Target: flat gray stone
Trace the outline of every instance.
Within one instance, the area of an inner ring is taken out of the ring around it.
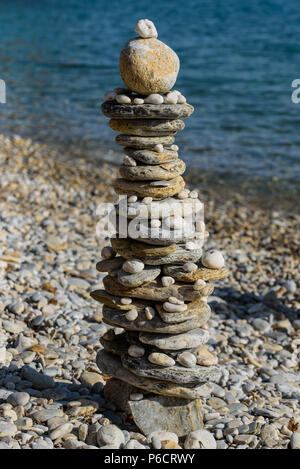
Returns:
[[[168,119],[119,119],[114,118],[109,121],[110,127],[114,130],[120,132],[130,135],[143,136],[163,136],[175,134],[179,131],[183,130],[185,126],[183,121],[178,119],[166,120]]]
[[[134,321],[128,321],[124,315],[121,315],[119,311],[105,306],[103,308],[103,321],[108,324],[116,327],[120,327],[130,331],[136,331],[158,333],[177,334],[201,327],[205,325],[208,319],[210,311],[209,306],[207,310],[207,315],[203,316],[198,316],[190,320],[181,323],[171,324],[166,323],[161,320],[158,315],[151,320],[146,320],[144,314],[138,311],[138,318]]]
[[[140,377],[132,373],[122,366],[121,362],[119,357],[113,355],[108,352],[102,350],[97,353],[96,361],[97,365],[102,372],[107,374],[128,384],[148,392],[173,397],[181,397],[185,399],[197,399],[207,395],[207,383],[197,386],[180,386],[176,384],[163,381]]]
[[[146,165],[158,165],[171,162],[176,161],[178,157],[178,152],[164,148],[164,152],[158,152],[145,149],[134,149],[126,146],[123,150],[125,154]]]
[[[181,385],[194,385],[206,382],[215,382],[219,380],[221,376],[221,372],[218,367],[213,366],[209,367],[203,367],[198,365],[188,368],[178,365],[168,367],[156,365],[148,361],[147,358],[135,358],[130,356],[125,352],[121,357],[121,361],[124,367],[131,371],[134,374],[141,377],[161,380]]]
[[[154,149],[154,146],[158,144],[167,145],[172,145],[176,139],[172,136],[150,137],[135,136],[135,135],[118,134],[115,140],[117,144],[123,146],[127,147],[127,146],[135,148],[144,149],[142,148]]]
[[[101,109],[104,115],[111,118],[128,119],[146,118],[165,119],[170,119],[187,118],[193,113],[194,109],[190,104],[162,104],[158,105],[152,104],[143,104],[139,105],[131,104],[118,104],[114,102],[107,101],[102,104]]]
[[[188,303],[186,311],[180,312],[169,312],[165,311],[161,303],[157,303],[155,306],[161,318],[164,322],[173,324],[176,323],[180,323],[197,317],[202,318],[202,322],[204,323],[208,321],[210,313],[209,309],[207,308],[207,304],[201,300],[195,300],[194,302]],[[213,292],[213,286],[211,283],[211,290],[209,294]]]
[[[199,429],[203,428],[202,406],[200,399],[189,401],[185,399],[181,399],[164,396],[151,396],[138,401],[129,401],[129,406],[135,423],[142,433],[146,435],[159,431],[167,431],[172,432],[181,437],[186,435],[193,430]]]
[[[162,181],[168,182],[168,180],[183,174],[186,168],[185,164],[182,159],[178,159],[173,162],[161,164],[162,165],[142,166],[131,166],[123,165],[119,168],[120,176],[128,180],[138,181],[139,180],[147,180],[152,181],[154,180],[160,184],[162,184]]]
[[[186,349],[195,348],[207,342],[209,338],[209,333],[203,329],[198,328],[193,330],[192,330],[185,333],[173,335],[160,334],[140,333],[139,335],[139,339],[143,344],[150,345],[154,346],[162,350],[179,350]]]
[[[143,271],[134,274],[130,274],[126,272],[122,269],[118,271],[118,279],[121,284],[126,287],[137,287],[150,282],[154,280],[159,276],[161,272],[160,268],[149,267],[145,267]]]

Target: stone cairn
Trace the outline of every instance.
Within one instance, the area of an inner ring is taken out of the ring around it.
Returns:
[[[120,74],[127,88],[120,88],[106,94],[102,109],[105,116],[110,118],[110,127],[120,133],[116,138],[117,144],[123,146],[125,155],[120,171],[120,177],[114,181],[114,189],[121,197],[115,207],[117,225],[116,236],[110,239],[111,245],[103,248],[101,261],[97,264],[98,271],[107,273],[103,280],[104,289],[92,292],[92,297],[103,304],[103,321],[111,327],[101,339],[102,348],[97,357],[97,363],[101,371],[110,377],[105,386],[105,396],[130,415],[145,435],[157,430],[170,430],[181,436],[202,427],[201,398],[211,394],[213,382],[219,382],[221,375],[216,359],[205,345],[209,338],[207,323],[211,312],[206,300],[213,290],[212,282],[227,275],[222,254],[218,250],[201,251],[207,234],[203,220],[203,205],[198,198],[198,192],[186,190],[184,179],[185,164],[178,156],[178,148],[174,143],[174,135],[185,127],[182,119],[192,115],[193,108],[179,91],[170,91],[175,83],[179,69],[179,60],[175,52],[158,39],[155,25],[150,20],[140,20],[134,29],[138,36],[127,43],[120,54]],[[120,224],[125,228],[125,235],[121,235]]]

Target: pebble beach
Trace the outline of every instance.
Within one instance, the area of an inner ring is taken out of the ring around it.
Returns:
[[[180,438],[174,433],[157,431],[145,438],[127,417],[104,398],[103,389],[108,376],[101,373],[95,362],[97,353],[101,348],[99,340],[110,327],[102,322],[102,307],[90,297],[90,291],[103,287],[102,276],[95,268],[106,240],[96,230],[98,204],[116,199],[111,183],[116,171],[106,164],[98,163],[96,167],[82,159],[70,160],[63,158],[53,148],[16,137],[0,136],[0,313],[0,449],[102,449],[194,449],[195,438]],[[197,448],[218,449],[300,449],[300,379],[299,362],[300,342],[299,255],[300,241],[299,230],[300,216],[275,210],[262,210],[237,196],[221,202],[212,189],[202,194],[201,187],[191,186],[200,191],[200,199],[206,205],[205,218],[210,237],[206,248],[218,248],[225,254],[230,277],[218,282],[209,302],[213,312],[208,324],[209,350],[217,356],[222,377],[211,393],[203,397],[204,429],[197,432]]]

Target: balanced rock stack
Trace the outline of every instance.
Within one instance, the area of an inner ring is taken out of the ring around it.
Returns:
[[[111,246],[106,246],[102,251],[103,260],[97,264],[97,269],[108,274],[103,280],[105,290],[92,291],[92,297],[103,304],[103,321],[112,326],[101,340],[103,348],[98,354],[97,363],[102,372],[111,376],[105,387],[106,397],[131,414],[136,424],[144,434],[148,434],[155,430],[170,430],[182,436],[202,426],[201,398],[210,394],[214,382],[218,382],[221,376],[216,360],[205,344],[208,340],[207,324],[210,314],[207,298],[213,291],[212,282],[227,275],[222,254],[216,249],[203,253],[202,248],[207,235],[203,218],[203,205],[198,198],[198,192],[186,190],[184,179],[185,164],[178,156],[178,148],[174,143],[174,135],[185,127],[182,119],[191,115],[194,109],[178,91],[170,91],[175,83],[179,69],[179,60],[174,51],[157,39],[156,27],[148,20],[140,20],[134,29],[140,36],[129,41],[121,52],[120,61],[121,76],[127,88],[115,90],[106,94],[102,109],[105,116],[109,117],[111,129],[120,132],[115,141],[123,147],[125,155],[119,178],[114,183],[115,192],[123,196],[115,206],[117,226],[116,236],[111,238]]]

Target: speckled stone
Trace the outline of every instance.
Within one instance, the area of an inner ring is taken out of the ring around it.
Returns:
[[[205,330],[199,328],[192,330],[185,333],[174,335],[156,334],[144,333],[144,332],[139,334],[139,340],[143,343],[148,345],[152,345],[162,350],[173,350],[175,351],[185,349],[194,348],[199,346],[207,342],[209,338],[209,333]]]
[[[192,387],[186,386],[180,386],[176,384],[163,381],[146,378],[135,375],[125,368],[123,367],[119,358],[103,350],[101,350],[97,355],[96,361],[99,368],[102,372],[108,374],[113,377],[122,380],[131,385],[149,392],[166,396],[175,397],[181,397],[187,399],[197,399],[203,397],[203,388],[207,385],[200,385]]]
[[[125,258],[130,259],[135,257],[139,257],[144,263],[144,258],[157,258],[174,253],[177,247],[175,243],[171,244],[167,246],[163,246],[151,245],[144,243],[128,238],[127,239],[121,238],[112,238],[111,242],[118,253]]]
[[[228,271],[226,268],[218,269],[210,269],[205,267],[201,265],[198,265],[198,269],[192,272],[187,272],[183,271],[182,266],[165,266],[163,269],[164,274],[172,276],[176,280],[182,282],[194,282],[199,279],[206,280],[204,281],[211,280],[217,280],[228,277]]]
[[[159,105],[149,104],[142,104],[138,105],[132,104],[125,104],[121,105],[115,102],[107,101],[102,104],[101,109],[104,115],[109,118],[128,119],[168,119],[181,119],[189,117],[193,113],[194,109],[190,104],[163,104]]]
[[[182,120],[173,120],[151,119],[110,119],[109,124],[112,130],[124,133],[130,135],[155,137],[172,135],[184,129],[184,124]]]
[[[120,167],[119,171],[122,178],[135,181],[142,180],[142,181],[149,180],[169,180],[179,176],[183,174],[186,168],[185,164],[182,159],[178,159],[173,162],[150,166],[139,166],[133,167],[124,165]]]
[[[178,152],[170,150],[164,148],[164,151],[159,153],[155,151],[144,149],[145,150],[134,149],[129,147],[125,147],[124,150],[125,154],[146,165],[155,165],[175,161],[178,157]]]
[[[187,304],[188,308],[182,312],[166,312],[161,303],[157,303],[155,306],[162,320],[167,323],[180,323],[197,317],[202,319],[201,323],[202,326],[205,325],[209,317],[210,312],[209,308],[206,303],[199,299]],[[214,290],[212,284],[210,294]]]
[[[176,139],[172,136],[168,135],[169,136],[153,137],[149,137],[137,136],[133,135],[119,134],[116,138],[116,143],[121,146],[130,147],[141,149],[153,149],[155,145],[159,144],[166,145],[172,145]]]
[[[198,316],[190,320],[184,322],[172,324],[173,323],[164,323],[157,314],[152,320],[147,320],[145,314],[139,311],[139,318],[134,321],[128,321],[124,315],[120,314],[120,311],[104,305],[103,310],[103,321],[110,325],[123,328],[129,331],[148,332],[154,333],[177,334],[189,331],[193,329],[203,327],[203,318]],[[209,315],[210,310],[207,311]]]
[[[175,284],[169,287],[162,287],[158,279],[147,285],[130,289],[123,286],[113,278],[109,276],[103,278],[103,282],[106,292],[116,296],[136,298],[144,300],[156,301],[160,302],[167,301],[170,296],[174,296],[181,300],[192,301],[201,298],[201,293],[197,291],[193,290],[192,286],[186,285]]]
[[[192,368],[187,368],[179,365],[169,366],[161,366],[153,364],[145,357],[136,358],[124,353],[121,357],[121,361],[124,367],[134,374],[142,377],[167,381],[177,384],[186,384],[193,385],[206,382],[215,382],[219,380],[221,376],[221,371],[216,367],[202,367],[198,365]]]
[[[175,195],[185,186],[185,182],[181,176],[169,180],[170,185],[166,187],[151,187],[148,182],[131,182],[124,179],[117,179],[113,182],[113,186],[117,194],[135,195],[139,197],[151,197],[157,200]]]
[[[139,37],[130,40],[125,45],[120,54],[120,72],[122,80],[129,89],[137,93],[144,95],[148,95],[152,93],[164,93],[172,88],[176,81],[180,65],[179,59],[176,53],[168,46],[156,38],[143,38]]]

